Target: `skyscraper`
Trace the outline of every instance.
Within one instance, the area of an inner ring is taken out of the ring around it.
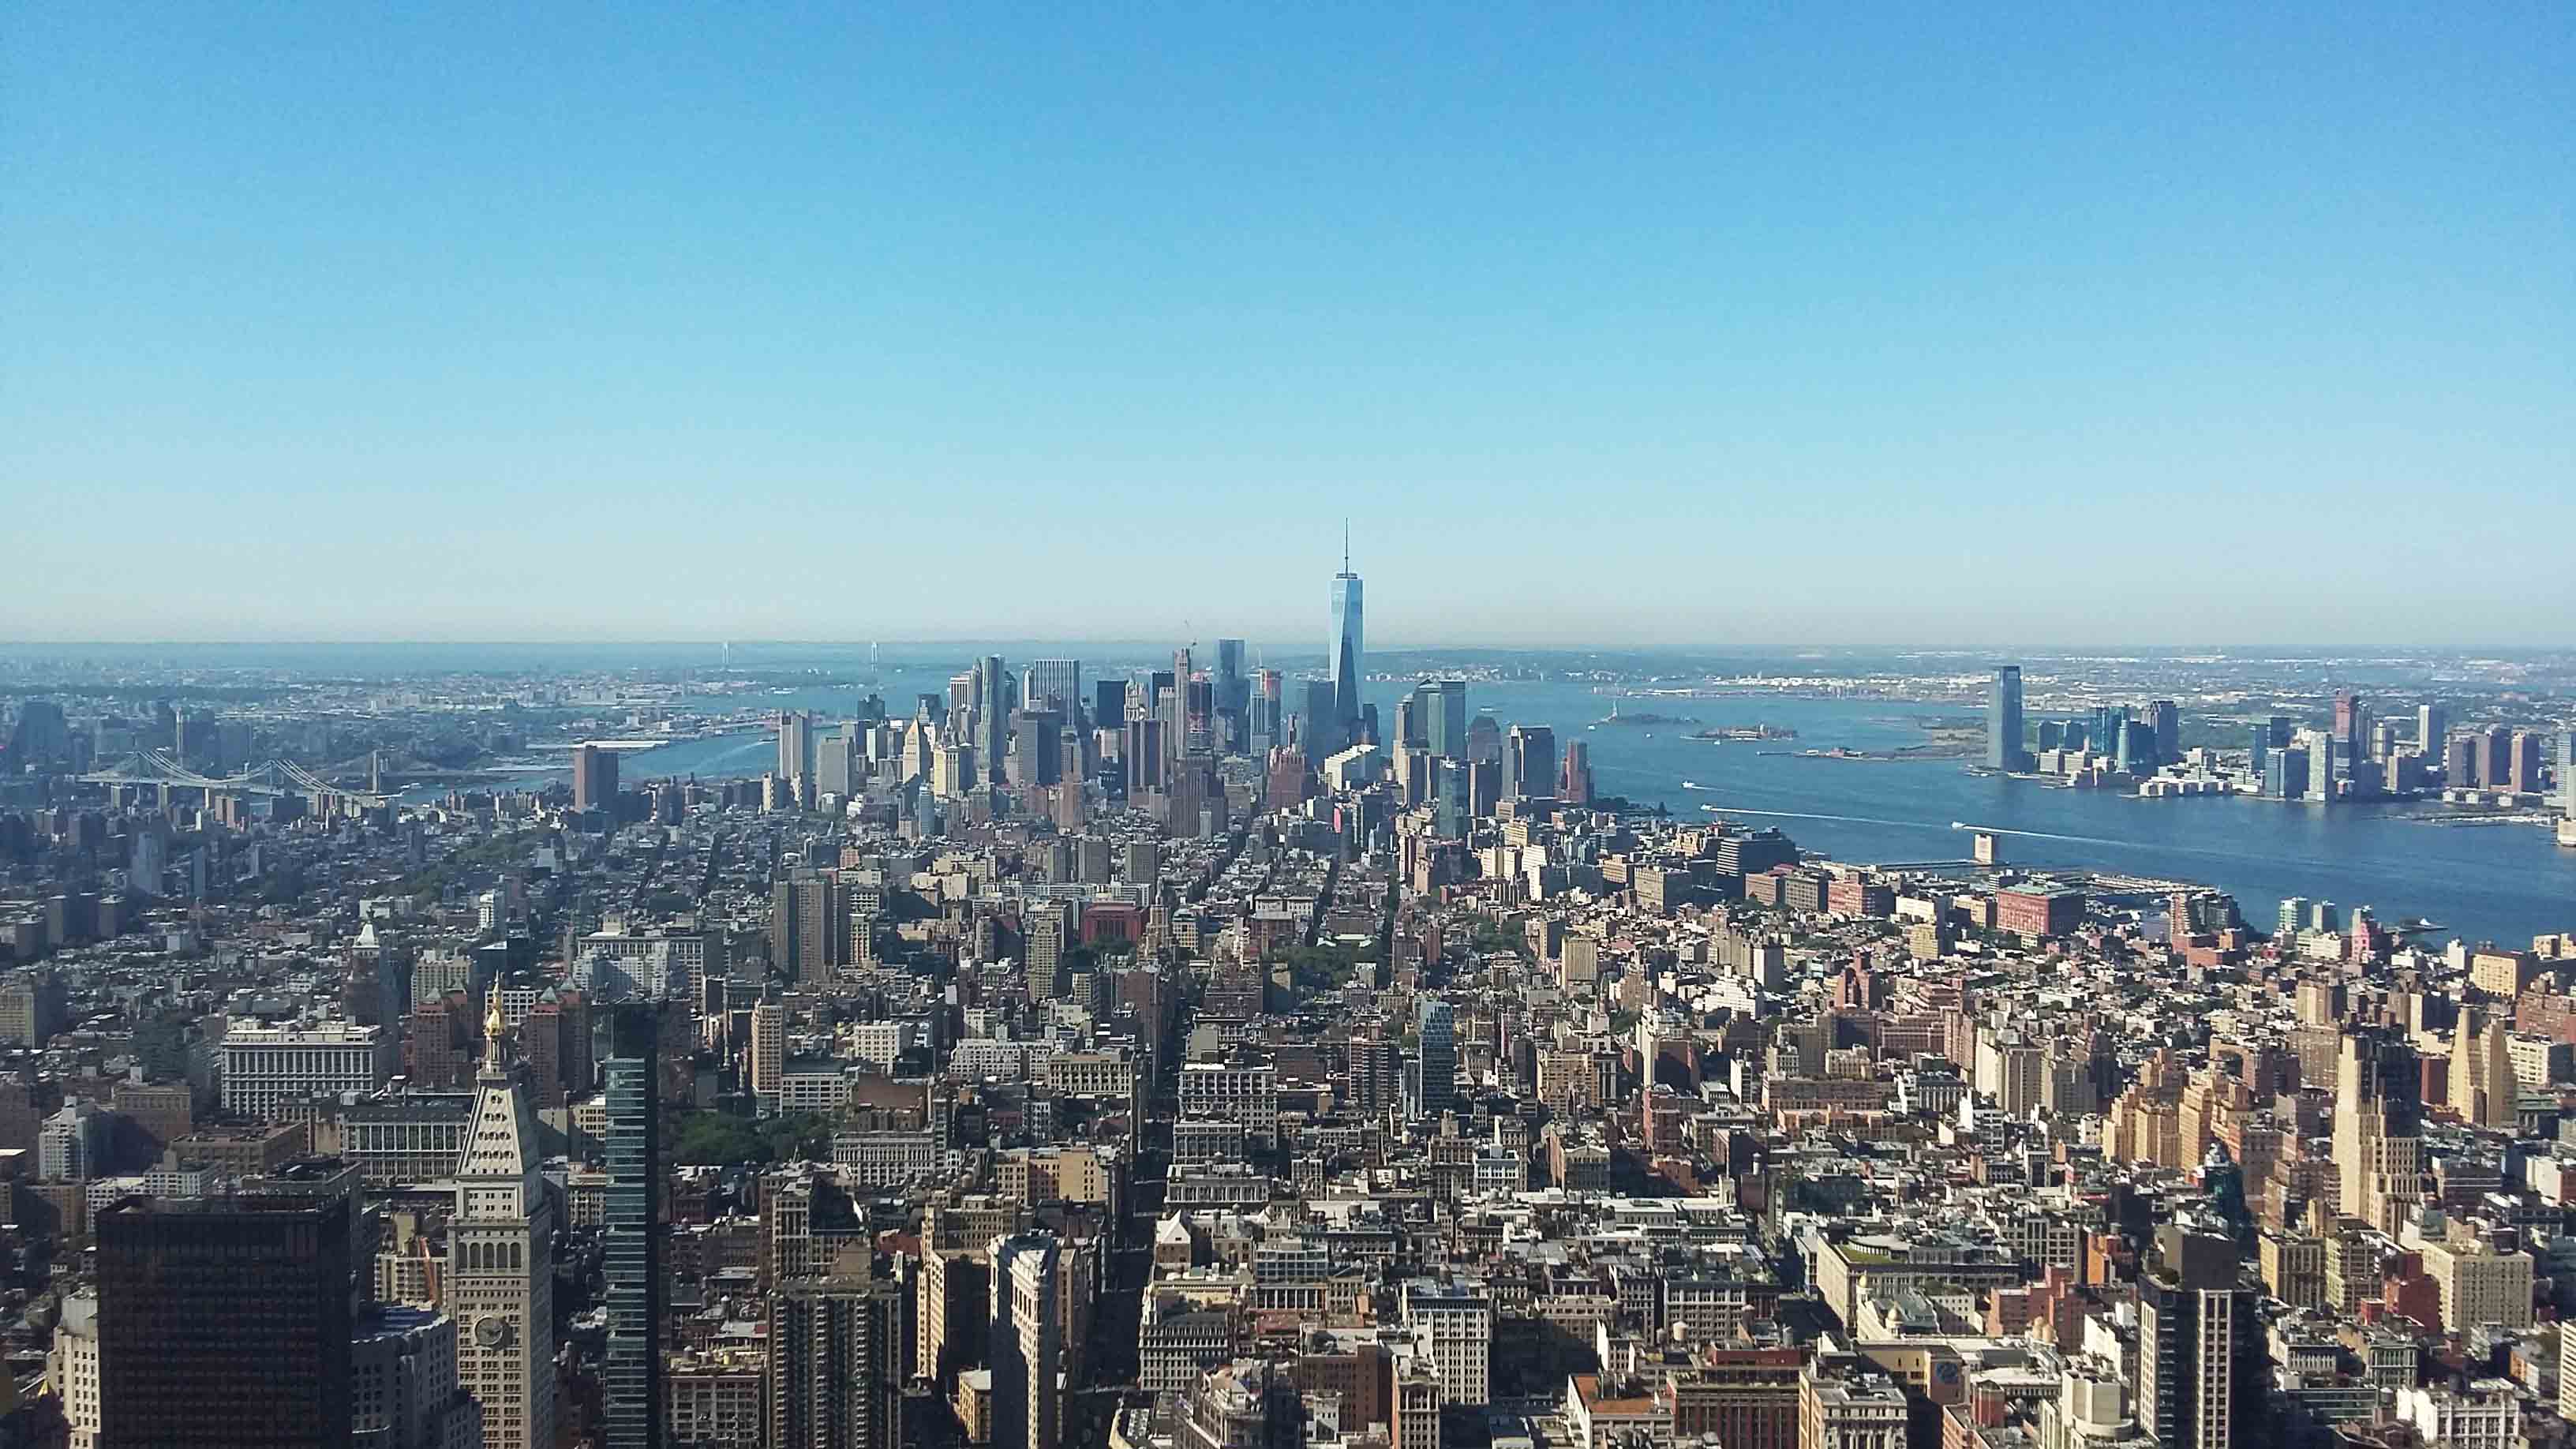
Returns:
[[[2174,701],[2161,699],[2150,702],[2148,708],[2149,722],[2152,727],[2156,757],[2160,764],[2172,764],[2181,761],[2178,707]]]
[[[1123,727],[1129,716],[1128,704],[1129,686],[1124,679],[1101,679],[1094,682],[1090,726],[1095,729],[1117,730]]]
[[[1415,690],[1416,713],[1426,747],[1434,756],[1462,760],[1467,756],[1469,724],[1464,680],[1423,681]]]
[[[1552,729],[1545,726],[1514,725],[1506,736],[1504,793],[1511,798],[1519,799],[1552,793],[1556,783],[1553,777],[1557,761],[1555,739]]]
[[[1217,642],[1217,656],[1212,686],[1221,753],[1236,753],[1244,748],[1251,690],[1249,678],[1245,671],[1245,641],[1239,638],[1220,638]]]
[[[799,870],[773,883],[773,905],[770,923],[770,954],[772,967],[802,985],[827,983],[846,957],[846,928],[842,893],[836,875],[829,871]]]
[[[2121,772],[2138,775],[2152,774],[2161,764],[2156,743],[2156,731],[2150,721],[2132,719],[2123,721],[2118,728],[2118,740],[2115,751],[2116,766]]]
[[[1255,672],[1247,704],[1246,749],[1265,749],[1281,742],[1284,736],[1283,719],[1282,675],[1279,671],[1265,668]]]
[[[991,1449],[1056,1449],[1060,1442],[1059,1378],[1064,1349],[1059,1298],[1058,1244],[1051,1234],[1027,1233],[994,1238],[990,1243],[989,1366],[992,1377]]]
[[[1339,749],[1342,732],[1334,717],[1337,708],[1335,684],[1329,680],[1306,681],[1304,706],[1298,721],[1298,744],[1310,765],[1317,765]]]
[[[2519,1090],[2510,1059],[2506,1014],[2491,1011],[2480,1024],[2478,1011],[2464,1005],[2458,1009],[2451,1056],[2448,1090],[2450,1105],[2474,1126],[2509,1131],[2516,1125],[2519,1107]]]
[[[586,741],[574,750],[573,803],[575,809],[612,808],[618,788],[619,765],[617,752]]]
[[[607,1329],[602,1361],[604,1442],[608,1449],[662,1449],[664,1412],[660,1333],[664,1295],[661,1235],[657,1204],[660,1152],[657,1090],[659,1003],[623,1002],[609,1007],[610,1051],[604,1062],[607,1166],[602,1254]]]
[[[1589,806],[1593,798],[1593,781],[1586,741],[1576,740],[1566,744],[1563,769],[1558,788],[1558,798],[1569,805]]]
[[[1411,1079],[1408,1083],[1415,1117],[1435,1119],[1454,1104],[1457,1059],[1453,1008],[1445,1001],[1427,1000],[1419,1004],[1417,1015],[1417,1048],[1407,1064]]]
[[[2446,732],[2446,713],[2443,706],[2436,702],[2427,700],[2419,705],[2417,713],[2416,748],[2431,761],[2438,761],[2441,757]]]
[[[1995,669],[1989,700],[1987,764],[1989,768],[2010,772],[2026,771],[2031,765],[2024,749],[2023,685],[2019,665],[2005,665]]]
[[[973,738],[979,782],[1000,782],[1005,764],[1010,713],[1016,706],[1014,681],[1001,656],[986,656],[978,660],[972,674]]]
[[[2512,731],[2504,725],[2491,725],[2479,736],[2480,752],[2480,784],[2487,789],[2506,789],[2510,783],[2512,767]]]
[[[2338,690],[2334,698],[2332,725],[2332,739],[2345,743],[2352,758],[2359,759],[2364,754],[2367,708],[2362,696],[2352,690]]]
[[[2507,780],[2514,793],[2536,795],[2541,792],[2541,770],[2546,732],[2524,729],[2514,731],[2511,740]]]
[[[813,717],[801,711],[781,711],[777,717],[777,739],[778,753],[776,774],[782,779],[792,782],[801,781],[811,773],[813,762]]]
[[[2262,1405],[2261,1364],[2247,1352],[2256,1335],[2250,1305],[2238,1287],[2238,1248],[2214,1225],[2166,1224],[2157,1229],[2152,1260],[2139,1284],[2138,1421],[2158,1445],[2173,1449],[2233,1449],[2239,1424],[2259,1419]]]
[[[527,1097],[507,1060],[507,1036],[496,995],[486,1025],[487,1051],[465,1145],[455,1169],[456,1205],[449,1232],[449,1266],[444,1282],[447,1310],[458,1324],[458,1381],[480,1402],[485,1449],[546,1449],[554,1443],[554,1350],[551,1296],[553,1223],[540,1167],[539,1139]]]
[[[773,1449],[896,1449],[900,1426],[904,1364],[901,1348],[902,1304],[897,1284],[855,1274],[791,1279],[779,1283],[769,1305],[767,1344],[770,1360],[767,1444]]]
[[[1361,716],[1361,688],[1364,664],[1362,582],[1349,566],[1347,528],[1342,571],[1334,577],[1331,598],[1332,639],[1328,651],[1329,676],[1333,687],[1334,714],[1331,722],[1339,731],[1326,753],[1352,739]]]
[[[339,1197],[249,1197],[209,1199],[129,1199],[100,1210],[95,1223],[98,1277],[99,1449],[186,1445],[220,1449],[347,1449],[352,1436],[351,1361],[353,1339],[351,1202]]]
[[[2420,1064],[2415,1052],[2402,1041],[2373,1033],[2347,1033],[2340,1046],[2331,1153],[2339,1175],[2339,1211],[2394,1234],[2401,1218],[2421,1198],[2420,1117]]]
[[[1034,659],[1027,668],[1021,705],[1024,709],[1052,711],[1070,719],[1083,703],[1081,696],[1081,667],[1078,659]]]

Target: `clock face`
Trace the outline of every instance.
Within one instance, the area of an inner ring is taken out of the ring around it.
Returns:
[[[507,1342],[510,1332],[510,1324],[504,1316],[497,1314],[486,1314],[476,1322],[473,1332],[478,1344],[486,1348],[497,1348]]]

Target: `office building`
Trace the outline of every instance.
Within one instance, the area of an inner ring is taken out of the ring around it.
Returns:
[[[657,1073],[659,1061],[659,1004],[631,1001],[606,1008],[610,1046],[604,1062],[606,1184],[601,1258],[605,1283],[606,1341],[602,1356],[605,1449],[661,1449],[663,1441],[662,1323],[664,1303],[661,1228],[657,1206],[661,1152]]]
[[[1211,685],[1221,751],[1230,754],[1242,752],[1246,747],[1252,692],[1252,681],[1245,669],[1245,640],[1221,638],[1217,642],[1216,664]]]
[[[1317,759],[1354,741],[1362,712],[1364,666],[1362,581],[1350,568],[1346,536],[1343,569],[1334,578],[1330,601],[1332,636],[1328,646],[1328,669],[1332,702],[1329,724],[1335,729],[1331,744],[1318,754],[1310,749],[1310,756]],[[1319,722],[1309,721],[1310,729]]]
[[[2174,700],[2158,699],[2148,705],[2148,721],[2151,727],[2156,758],[2162,765],[2175,763],[2181,760],[2178,707]]]
[[[982,778],[976,783],[999,782],[1007,752],[1010,715],[1018,706],[1016,681],[1000,656],[986,656],[978,660],[972,672],[972,743]]]
[[[1467,709],[1466,686],[1463,680],[1425,680],[1413,693],[1416,720],[1421,731],[1424,746],[1434,757],[1463,761],[1468,757],[1470,720]]]
[[[1094,682],[1089,724],[1095,729],[1119,730],[1131,716],[1129,704],[1130,692],[1127,681],[1120,679],[1099,679]]]
[[[814,720],[810,714],[798,711],[781,711],[777,717],[777,777],[793,785],[805,781],[813,771]]]
[[[446,1314],[413,1305],[385,1304],[372,1307],[356,1324],[351,1357],[352,1442],[368,1449],[463,1449],[494,1442],[486,1438],[479,1406],[459,1378],[459,1334],[457,1320]]]
[[[2451,735],[2444,743],[2439,757],[2444,777],[2443,782],[2446,788],[2473,788],[2479,784],[2479,737],[2473,732]]]
[[[1329,680],[1306,681],[1302,711],[1296,720],[1295,740],[1310,765],[1319,767],[1323,760],[1343,748],[1343,730],[1334,718],[1338,705],[1335,684]]]
[[[2420,1154],[2421,1073],[2418,1055],[2401,1040],[2375,1032],[2347,1033],[2340,1044],[2331,1156],[2338,1172],[2340,1211],[2395,1235],[2403,1216],[2422,1198]],[[2320,913],[2331,912],[2331,904],[2321,904]]]
[[[2156,1230],[2152,1261],[2140,1279],[2136,1418],[2161,1449],[2227,1449],[2252,1441],[2250,1431],[2262,1419],[2263,1364],[2249,1352],[2257,1339],[2251,1302],[2240,1288],[2237,1245],[2214,1225],[2165,1224]]]
[[[212,1199],[129,1199],[101,1209],[95,1223],[98,1281],[99,1449],[236,1449],[345,1449],[352,1443],[352,1203],[346,1198],[244,1196]]]
[[[1073,719],[1083,706],[1080,662],[1074,658],[1033,659],[1025,671],[1019,707],[1026,710],[1052,712],[1065,719]]]
[[[222,1041],[222,1101],[227,1112],[258,1119],[273,1116],[280,1107],[344,1093],[368,1094],[385,1085],[399,1064],[399,1041],[391,1028],[332,1019],[314,1024],[232,1025]]]
[[[832,871],[798,870],[774,882],[769,941],[771,967],[803,986],[818,986],[830,982],[836,969],[846,961],[847,926],[843,918],[844,904],[837,877]]]
[[[818,800],[825,796],[846,798],[856,794],[866,778],[866,756],[864,744],[867,727],[857,722],[843,722],[822,733],[816,740],[811,795]]]
[[[765,1115],[775,1110],[785,1063],[785,1015],[783,1005],[773,1000],[763,1000],[752,1007],[749,1016],[749,1083],[759,1111]]]
[[[553,1214],[540,1170],[540,1141],[529,1099],[507,1057],[508,1036],[497,999],[486,1021],[487,1052],[463,1149],[454,1167],[455,1210],[450,1222],[446,1306],[457,1327],[456,1376],[481,1407],[484,1449],[546,1449],[554,1443]]]
[[[1444,1407],[1479,1407],[1491,1403],[1490,1380],[1493,1337],[1493,1307],[1481,1283],[1460,1279],[1422,1277],[1405,1281],[1400,1300],[1402,1321],[1426,1349],[1440,1387]]]
[[[2426,701],[2418,705],[2415,747],[2430,760],[2440,759],[2447,734],[2447,716],[2444,707],[2437,702]]]
[[[2122,721],[2117,728],[2118,737],[2115,754],[2115,766],[2121,772],[2142,777],[2154,773],[2161,763],[2153,723],[2145,720],[2130,719]]]
[[[1026,949],[1026,971],[1030,992],[1043,1000],[1069,996],[1071,983],[1064,968],[1075,939],[1076,928],[1067,902],[1049,901],[1030,905],[1022,927]]]
[[[897,1449],[906,1368],[903,1303],[898,1284],[863,1274],[794,1278],[779,1283],[768,1305],[768,1449]]]
[[[2519,1087],[2512,1064],[2508,1023],[2503,1013],[2491,1014],[2478,1029],[2472,1029],[2479,1013],[2464,1005],[2457,1010],[2448,1084],[2449,1105],[2473,1126],[2511,1132],[2518,1118]]]
[[[82,1181],[103,1175],[111,1169],[115,1116],[87,1099],[73,1099],[46,1119],[39,1132],[37,1160],[41,1177],[57,1181]]]
[[[2513,731],[2502,725],[2493,725],[2474,736],[2478,751],[2479,785],[2489,789],[2507,788],[2511,777]]]
[[[1564,762],[1557,790],[1557,798],[1567,804],[1579,807],[1588,807],[1594,799],[1593,775],[1589,762],[1588,742],[1576,740],[1565,745]]]
[[[2366,735],[2367,708],[2360,694],[2350,690],[2340,690],[2334,695],[2331,738],[2347,743],[2357,755]]]
[[[46,1382],[60,1404],[68,1433],[68,1449],[96,1449],[99,1423],[100,1372],[96,1297],[91,1291],[69,1293],[61,1298],[47,1367]]]
[[[1063,777],[1063,717],[1053,711],[1028,709],[1016,713],[1013,720],[1004,777],[1013,788],[1047,787],[1060,783]]]
[[[1908,1443],[1909,1404],[1905,1391],[1887,1375],[1864,1367],[1865,1361],[1851,1354],[1814,1355],[1800,1372],[1797,1449],[1899,1449]]]
[[[2027,771],[2031,763],[2024,747],[2023,683],[2019,666],[2007,665],[1995,668],[1988,706],[1988,742],[1986,764],[1991,769],[2010,772]]]
[[[988,1366],[992,1381],[990,1449],[1057,1449],[1061,1442],[1059,1383],[1064,1353],[1058,1242],[1051,1234],[1025,1233],[993,1238],[987,1251],[990,1284]]]
[[[2507,771],[2507,785],[2516,794],[2537,796],[2543,793],[2541,774],[2545,740],[2548,732],[2524,729],[2514,731],[2511,736]]]
[[[583,743],[575,747],[573,777],[573,807],[578,811],[597,809],[613,811],[618,790],[619,766],[618,752],[594,743]]]
[[[1425,999],[1417,1008],[1417,1049],[1407,1063],[1411,1117],[1436,1119],[1454,1105],[1457,1063],[1454,1011],[1448,1002]]]
[[[1553,730],[1544,726],[1513,725],[1506,734],[1504,748],[1504,777],[1503,792],[1508,798],[1521,799],[1553,794],[1556,783],[1554,776],[1558,758]]]

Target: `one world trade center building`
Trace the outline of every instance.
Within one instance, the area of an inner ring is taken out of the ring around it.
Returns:
[[[1342,571],[1334,579],[1331,596],[1332,640],[1329,665],[1335,718],[1332,723],[1342,746],[1357,739],[1362,712],[1361,689],[1363,649],[1362,580],[1350,570],[1346,539]]]

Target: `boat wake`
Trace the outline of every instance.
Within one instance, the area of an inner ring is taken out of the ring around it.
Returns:
[[[1740,807],[1710,805],[1703,808],[1722,814],[1754,816],[1772,818],[1803,819],[1864,824],[1903,829],[1940,831],[1945,827],[1917,821],[1905,821],[1822,813],[1752,809]]]

